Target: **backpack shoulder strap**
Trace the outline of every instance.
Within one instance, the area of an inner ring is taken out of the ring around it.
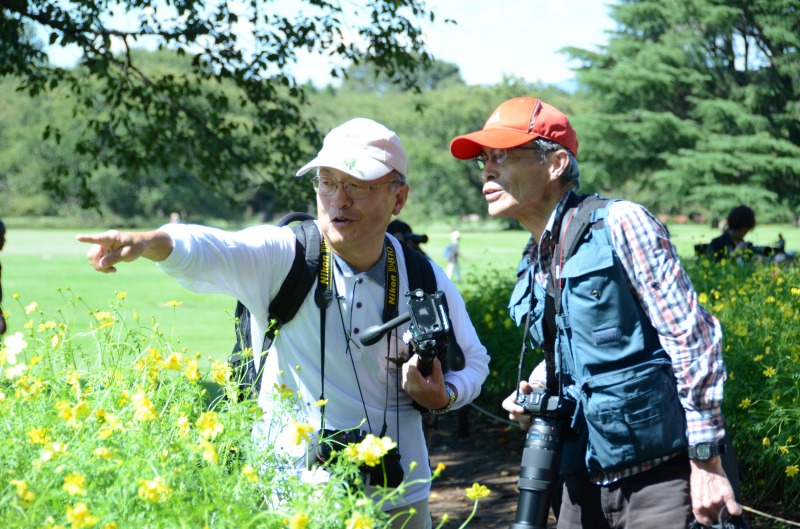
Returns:
[[[586,234],[589,229],[605,229],[605,220],[609,203],[614,201],[595,194],[582,196],[579,204],[571,211],[566,212],[565,217],[570,216],[556,247],[556,254],[559,260],[553,259],[553,276],[555,311],[558,315],[561,311],[561,294],[562,286],[560,276],[561,270],[557,270],[556,266],[567,262],[574,254],[578,247],[584,240]]]
[[[281,226],[293,221],[304,220],[291,227],[296,236],[295,256],[289,272],[269,308],[269,325],[263,341],[262,350],[262,361],[268,347],[282,325],[291,320],[295,315],[315,281],[321,260],[321,238],[312,216],[294,213],[282,218],[276,225]],[[244,351],[252,346],[252,331],[250,327],[250,312],[238,299],[235,310],[236,332],[236,339],[229,362],[239,382],[242,398],[246,398],[250,393],[250,389],[258,386],[260,372],[256,373],[252,353],[245,355]]]
[[[291,227],[296,236],[295,257],[289,272],[275,297],[271,302],[269,307],[270,329],[274,328],[273,319],[277,324],[275,331],[293,318],[306,298],[317,277],[321,261],[321,239],[320,234],[313,220],[306,220]]]
[[[428,294],[432,294],[436,292],[437,288],[436,278],[429,259],[412,248],[402,241],[399,241],[405,257],[406,268],[409,286],[410,291],[421,289]]]

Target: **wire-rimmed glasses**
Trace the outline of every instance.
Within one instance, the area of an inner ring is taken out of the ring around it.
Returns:
[[[374,185],[364,185],[355,183],[338,181],[333,178],[321,176],[323,177],[315,177],[311,179],[313,188],[321,196],[331,196],[335,194],[339,185],[343,186],[345,193],[351,198],[355,200],[363,199],[367,197],[372,189],[376,189],[384,186],[404,183],[399,180],[394,180],[386,183]]]
[[[503,165],[507,159],[511,159],[520,158],[520,156],[515,156],[508,153],[508,149],[493,149],[488,152],[483,152],[472,159],[479,170],[483,170],[485,168],[489,161],[491,161],[499,165]],[[515,147],[514,150],[541,150],[537,147]]]

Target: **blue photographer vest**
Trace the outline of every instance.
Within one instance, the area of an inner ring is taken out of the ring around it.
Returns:
[[[605,202],[591,216],[590,229],[585,230],[574,254],[565,259],[561,273],[561,311],[556,313],[555,368],[565,395],[577,403],[571,424],[578,436],[565,442],[564,455],[565,472],[620,470],[680,451],[687,446],[685,414],[678,397],[676,383],[670,358],[661,345],[656,331],[630,288],[626,274],[612,245],[610,231],[604,223],[611,202]],[[547,293],[532,277],[536,266],[531,266],[520,277],[510,300],[511,314],[519,326],[530,309],[530,336],[535,348],[545,344],[545,301]],[[569,208],[563,217],[568,220],[574,212]],[[583,454],[584,466],[573,464],[580,459]],[[531,304],[531,288],[535,299]],[[553,281],[552,269],[548,281]]]

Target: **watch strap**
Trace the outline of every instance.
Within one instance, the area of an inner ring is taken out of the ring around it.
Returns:
[[[452,407],[456,399],[456,395],[455,391],[451,385],[445,383],[445,390],[448,395],[449,399],[448,404],[444,408],[434,409],[428,410],[433,414],[443,414],[448,412]]]
[[[715,443],[698,443],[694,445],[690,445],[688,448],[688,455],[690,459],[702,461],[706,461],[714,457],[721,455],[725,453],[725,446],[724,444],[713,442]]]

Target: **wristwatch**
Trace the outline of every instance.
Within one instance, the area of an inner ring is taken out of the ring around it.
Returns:
[[[454,389],[450,384],[445,384],[445,390],[448,395],[449,399],[448,404],[444,408],[436,409],[431,409],[429,413],[438,414],[442,414],[446,413],[450,410],[456,399],[456,394]]]
[[[688,455],[690,459],[701,461],[705,461],[725,453],[725,445],[718,443],[700,443],[693,445],[688,446]]]

